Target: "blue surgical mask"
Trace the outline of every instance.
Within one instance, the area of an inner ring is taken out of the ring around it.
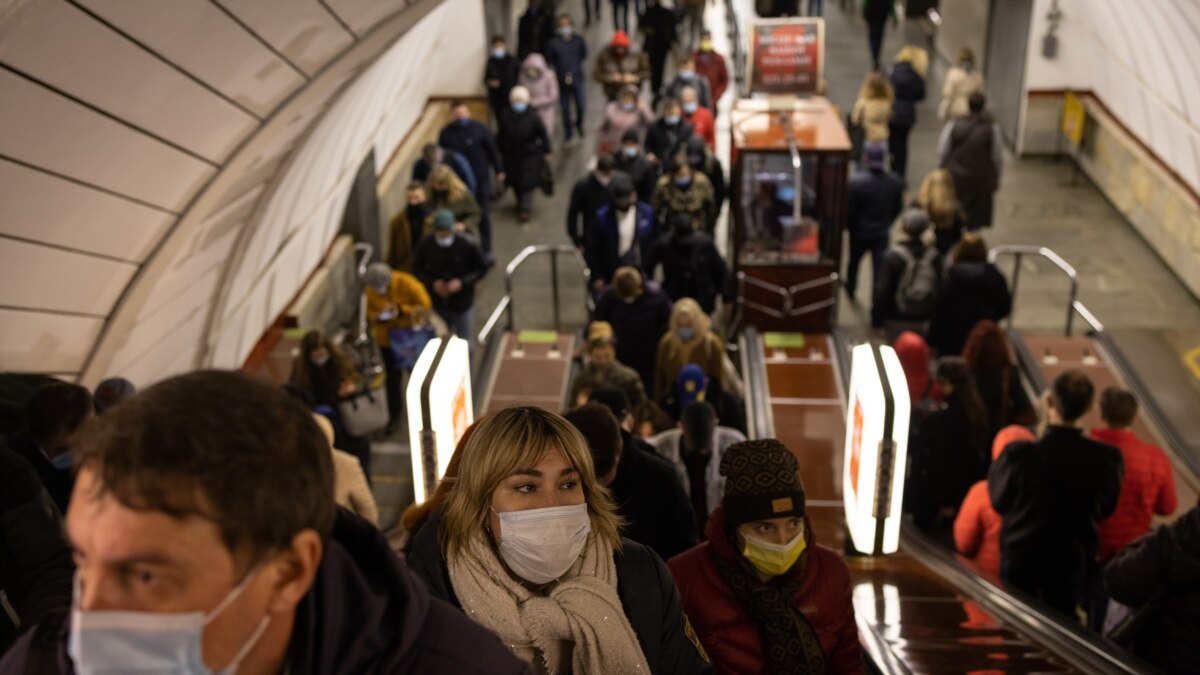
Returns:
[[[685,342],[690,341],[695,338],[696,334],[694,327],[681,327],[677,329],[677,336]]]
[[[689,115],[694,114],[698,108],[698,102],[686,102],[682,104],[682,106],[684,112]]]
[[[622,154],[626,157],[631,159],[636,157],[639,153],[638,147],[634,146],[626,146],[622,148]]]
[[[692,183],[692,176],[684,176],[682,177],[674,177],[673,182],[676,186],[681,187],[689,187]]]
[[[62,470],[66,470],[71,467],[73,458],[73,452],[68,450],[68,451],[62,453],[51,460],[51,464],[57,469]]]
[[[77,575],[68,642],[68,653],[78,675],[102,675],[125,672],[143,672],[205,674],[212,672],[204,662],[202,644],[204,628],[232,604],[257,574],[255,569],[211,611],[164,613],[109,610],[83,610],[79,609],[80,583]],[[268,626],[270,614],[263,617],[258,626],[235,656],[231,663],[219,672],[223,674],[235,673],[240,663],[254,647]]]
[[[521,113],[525,112],[528,108],[528,104],[523,102],[515,102],[511,104],[511,107],[514,112]]]
[[[693,80],[696,74],[694,70],[681,70],[678,74],[682,79],[687,80]]]
[[[628,102],[621,102],[621,108],[628,112],[636,110],[636,103]]]
[[[668,125],[672,126],[676,125],[680,122],[681,118],[679,115],[668,115],[663,118],[664,122]]]
[[[491,51],[491,55],[495,58],[499,59],[506,56],[506,49],[502,48],[495,48]]]
[[[438,245],[443,248],[449,248],[453,244],[455,236],[451,235],[446,237],[435,237],[435,240]]]
[[[573,28],[569,26],[562,26],[558,28],[558,33],[561,37],[566,38],[570,37],[573,33]]]

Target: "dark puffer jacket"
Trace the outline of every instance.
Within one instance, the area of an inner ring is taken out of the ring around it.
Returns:
[[[685,610],[718,674],[754,675],[768,672],[761,630],[717,568],[713,556],[720,556],[737,564],[745,562],[729,540],[722,509],[718,507],[710,516],[706,528],[707,541],[671,559],[668,564],[680,591]],[[827,673],[851,674],[864,672],[851,594],[848,569],[843,559],[832,550],[816,544],[811,525],[807,527],[809,544],[801,559],[787,574],[801,584],[792,604],[810,623],[824,651]]]
[[[998,322],[1010,313],[1012,300],[1006,281],[993,264],[981,262],[955,263],[947,272],[939,292],[929,331],[928,342],[941,356],[960,355],[970,332],[979,321],[986,319]]]
[[[530,665],[516,658],[494,635],[431,595],[390,549],[382,534],[370,524],[341,509],[313,585],[297,607],[287,659],[290,675],[329,675],[370,673],[489,674],[533,675]],[[0,662],[0,673],[74,673],[67,652],[67,623],[56,628],[58,639],[46,655],[47,641],[40,628],[29,632]]]
[[[1200,662],[1200,642],[1196,638],[1200,633],[1200,506],[1193,508],[1171,525],[1160,527],[1124,549],[1105,569],[1105,582],[1112,599],[1137,608],[1160,597],[1159,607],[1133,646],[1135,653],[1164,672],[1179,673],[1193,671]]]
[[[650,548],[623,538],[622,547],[614,556],[618,580],[618,595],[653,675],[711,673],[712,669],[690,637],[691,632],[681,608],[679,595],[665,564]],[[413,571],[426,582],[431,594],[461,609],[461,605],[451,584],[448,566],[440,544],[438,534],[444,510],[436,510],[412,537],[411,550],[406,560]]]

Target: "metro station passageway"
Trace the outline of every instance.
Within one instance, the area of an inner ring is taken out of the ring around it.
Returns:
[[[172,0],[28,0],[0,7],[0,663],[0,672],[165,672],[185,661],[204,672],[1103,673],[1175,672],[1194,659],[1200,531],[1200,92],[1200,8],[1166,0],[659,1],[540,0]],[[639,56],[674,31],[658,93]],[[568,140],[561,110],[574,86],[585,101],[581,131]],[[717,59],[729,72],[725,94],[705,104]],[[925,185],[944,172],[948,193]],[[625,4],[628,33],[613,32]],[[895,163],[906,136],[906,171]]]

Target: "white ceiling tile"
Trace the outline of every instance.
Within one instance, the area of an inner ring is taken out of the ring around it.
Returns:
[[[4,198],[0,200],[0,233],[141,263],[174,219],[173,215],[10,162],[0,159],[0,185],[4,185]]]
[[[0,330],[0,371],[21,372],[76,373],[80,371],[104,323],[102,319],[0,309],[0,325],[4,325],[4,330]]]
[[[40,310],[69,312],[103,316],[107,315],[138,269],[136,265],[110,260],[20,241],[0,238],[0,305]]]
[[[213,167],[10,72],[0,70],[0,101],[4,101],[4,123],[0,125],[0,154],[124,195],[174,211],[180,211],[194,193],[214,172]]]
[[[324,7],[314,0],[290,0],[286,12],[280,11],[278,0],[217,0],[221,5],[238,16],[241,20],[294,64],[311,76],[353,42],[353,38]]]
[[[359,36],[363,35],[383,19],[387,17],[411,3],[407,0],[326,0],[326,4],[342,18]]]
[[[236,145],[258,125],[256,119],[77,8],[62,2],[40,2],[21,14],[0,42],[0,61],[70,95],[218,164],[226,158]]]
[[[304,77],[216,6],[207,2],[185,2],[178,0],[80,0],[82,4],[118,28],[261,117],[267,116],[293,91],[304,83]]]
[[[195,353],[198,349],[207,317],[207,311],[195,311],[185,320],[174,324],[156,323],[147,330],[138,331],[122,348],[111,364],[111,371],[127,376],[135,382],[149,383],[162,379],[175,372],[166,372],[166,368],[177,361],[182,353]]]

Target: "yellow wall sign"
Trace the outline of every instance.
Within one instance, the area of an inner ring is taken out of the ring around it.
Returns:
[[[1086,108],[1082,99],[1073,92],[1068,91],[1064,96],[1061,126],[1061,130],[1066,138],[1076,147],[1080,146],[1083,136],[1084,124],[1086,117]]]

